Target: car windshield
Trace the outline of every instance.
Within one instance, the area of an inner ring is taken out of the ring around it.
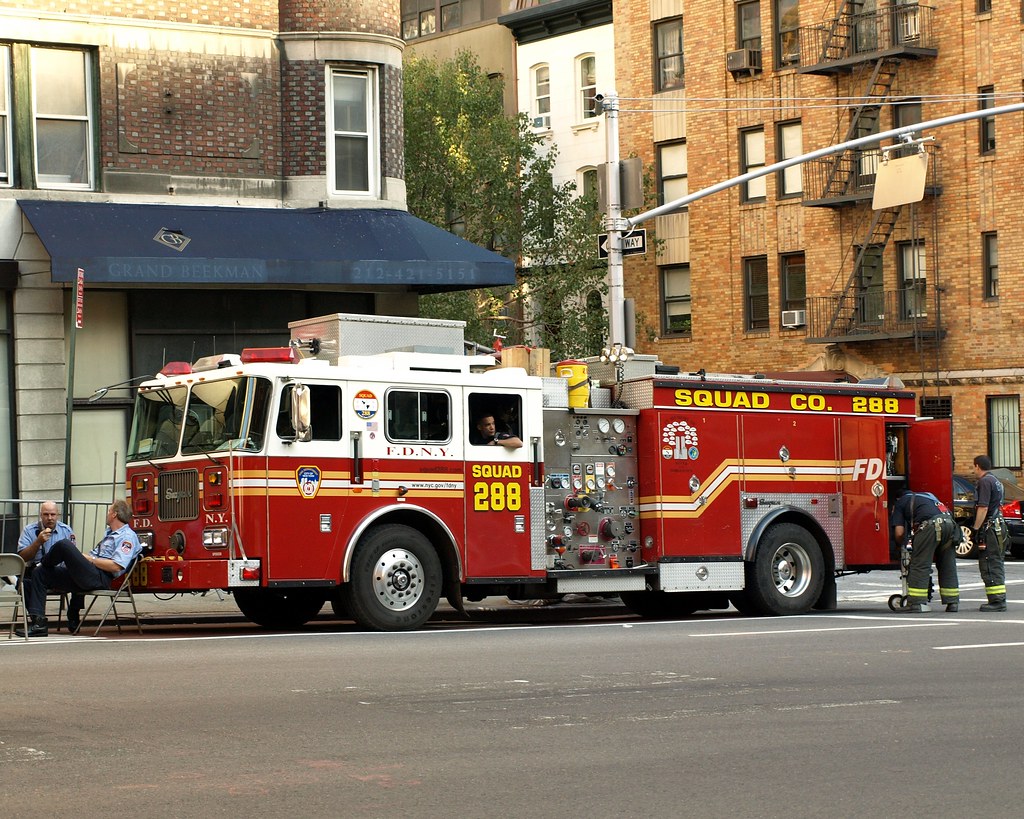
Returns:
[[[127,459],[157,459],[177,455],[180,443],[182,455],[230,450],[260,451],[263,444],[270,401],[270,383],[264,379],[250,378],[233,378],[200,383],[193,386],[190,394],[185,387],[142,391],[137,397]]]

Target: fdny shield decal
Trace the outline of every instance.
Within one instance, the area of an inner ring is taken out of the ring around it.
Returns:
[[[297,486],[302,497],[310,499],[315,498],[319,490],[321,483],[321,470],[315,466],[299,466],[296,471],[296,480]]]

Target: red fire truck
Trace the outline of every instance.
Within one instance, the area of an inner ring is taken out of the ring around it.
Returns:
[[[138,390],[126,466],[134,528],[147,548],[136,574],[138,589],[163,593],[229,588],[246,617],[266,627],[295,627],[313,618],[329,600],[337,613],[373,630],[419,628],[444,596],[455,607],[492,595],[532,598],[575,592],[619,595],[633,611],[648,617],[676,616],[732,604],[744,612],[776,615],[836,607],[836,576],[897,565],[888,512],[899,490],[910,483],[952,501],[949,422],[916,417],[914,394],[889,384],[821,383],[674,371],[649,357],[592,368],[589,401],[570,394],[570,379],[531,376],[522,368],[496,367],[494,357],[463,355],[462,323],[339,314],[291,323],[291,345],[170,364]],[[498,435],[481,436],[482,417],[492,418]]]

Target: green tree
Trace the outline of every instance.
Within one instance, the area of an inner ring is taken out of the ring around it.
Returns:
[[[504,114],[502,81],[487,76],[471,53],[465,51],[444,62],[410,57],[404,66],[406,184],[409,210],[416,216],[517,261],[516,286],[434,294],[421,299],[421,311],[427,316],[467,321],[467,337],[489,347],[493,329],[506,336],[505,345],[530,341],[551,348],[554,359],[597,353],[606,334],[607,316],[600,299],[606,291],[606,265],[596,259],[595,236],[599,229],[594,199],[577,195],[574,183],[553,184],[551,173],[558,150],[532,131],[524,114],[514,118]]]

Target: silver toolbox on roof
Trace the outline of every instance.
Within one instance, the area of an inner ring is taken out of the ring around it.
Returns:
[[[373,355],[390,352],[416,352],[464,355],[464,338],[465,322],[448,320],[336,313],[329,315],[289,322],[290,337],[293,341],[306,342],[316,339],[320,342],[314,357],[336,364],[339,357],[349,355]]]

